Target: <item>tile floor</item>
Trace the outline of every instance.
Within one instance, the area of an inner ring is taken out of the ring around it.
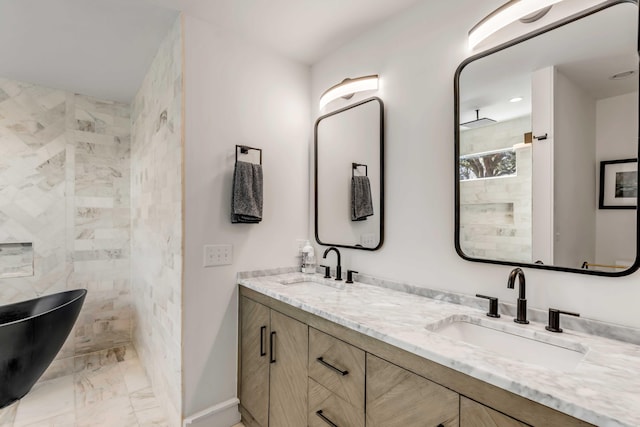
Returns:
[[[134,427],[169,426],[163,410],[156,399],[149,380],[132,345],[78,357],[65,362],[73,364],[70,373],[52,378],[51,368],[24,398],[10,406],[0,410],[0,427]]]

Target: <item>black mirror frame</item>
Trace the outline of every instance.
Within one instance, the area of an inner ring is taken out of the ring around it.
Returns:
[[[475,61],[566,25],[616,5],[626,3],[638,4],[638,0],[610,0],[605,3],[595,6],[529,33],[465,59],[457,68],[454,78],[454,130],[455,142],[454,146],[455,166],[454,172],[455,194],[455,222],[454,239],[455,249],[459,256],[468,261],[502,265],[523,267],[607,277],[620,277],[632,274],[640,267],[640,216],[636,208],[636,257],[632,266],[624,271],[616,272],[608,272],[531,263],[523,263],[468,257],[460,246],[460,183],[459,179],[460,135],[459,123],[460,119],[460,86],[459,82],[461,73],[466,66]],[[640,53],[640,29],[638,30],[638,39],[637,52]],[[640,132],[639,130],[638,145],[638,155],[640,155]],[[638,14],[640,24],[640,8]],[[638,118],[640,124],[640,112]]]
[[[322,116],[316,120],[314,128],[314,210],[315,232],[315,238],[318,244],[325,246],[331,246],[371,251],[379,250],[382,246],[384,241],[384,159],[384,103],[379,97],[371,97]],[[318,220],[318,126],[321,121],[329,117],[359,106],[372,101],[378,101],[380,109],[380,203],[380,236],[378,245],[372,248],[360,246],[339,244],[326,242],[321,241],[319,237]]]

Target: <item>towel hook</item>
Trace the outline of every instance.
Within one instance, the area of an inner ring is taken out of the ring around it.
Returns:
[[[352,163],[352,179],[354,176],[355,170],[359,167],[364,166],[365,170],[365,175],[363,176],[368,176],[368,166],[365,164],[354,163],[356,162]]]
[[[243,154],[248,154],[250,150],[254,150],[259,151],[260,159],[260,165],[262,165],[262,149],[258,148],[256,148],[244,145],[236,145],[235,160],[237,163],[238,159],[238,149],[240,149],[240,153]]]

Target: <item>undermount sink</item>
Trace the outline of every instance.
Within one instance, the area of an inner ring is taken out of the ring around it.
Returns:
[[[316,285],[327,286],[338,289],[344,289],[345,287],[344,281],[336,281],[333,279],[324,279],[319,276],[315,275],[308,275],[300,273],[299,274],[295,274],[288,278],[279,280],[278,282],[284,285],[299,285],[303,284],[310,285]]]
[[[586,349],[582,345],[564,341],[555,337],[548,337],[548,342],[535,339],[536,331],[524,331],[516,326],[503,324],[496,321],[490,321],[464,316],[460,319],[453,319],[433,325],[428,325],[427,329],[455,340],[477,346],[495,353],[503,357],[537,365],[551,369],[565,372],[574,370],[586,353]]]

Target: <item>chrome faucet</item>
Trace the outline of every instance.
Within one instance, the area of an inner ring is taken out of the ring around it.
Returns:
[[[508,280],[507,287],[510,289],[514,289],[515,281],[517,277],[519,281],[519,296],[517,300],[517,315],[513,322],[521,324],[528,324],[529,322],[527,319],[527,306],[526,293],[525,276],[523,270],[520,268],[516,268],[511,271]]]
[[[323,255],[323,259],[326,259],[327,256],[330,251],[335,251],[337,258],[336,272],[336,276],[335,280],[337,281],[341,281],[342,280],[341,275],[341,255],[339,251],[336,247],[331,247],[327,249],[326,249]]]

